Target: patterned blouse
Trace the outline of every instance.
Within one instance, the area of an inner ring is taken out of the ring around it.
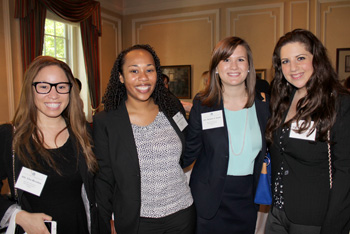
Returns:
[[[139,126],[132,124],[132,127],[138,154],[140,167],[141,179],[141,211],[140,216],[150,218],[158,218],[167,216],[192,205],[193,199],[187,182],[187,178],[182,169],[179,163],[182,151],[182,145],[181,140],[165,115],[160,111],[154,121],[147,126]]]

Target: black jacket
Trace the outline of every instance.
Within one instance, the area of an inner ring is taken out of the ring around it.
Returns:
[[[195,204],[197,211],[197,215],[203,218],[208,219],[212,218],[215,214],[219,207],[224,188],[225,181],[227,174],[229,155],[228,133],[225,115],[223,115],[224,119],[224,126],[212,129],[202,130],[201,115],[203,113],[220,110],[224,111],[223,102],[217,107],[209,107],[201,105],[201,101],[195,98],[192,107],[189,120],[189,127],[187,131],[186,145],[186,149],[183,160],[184,162],[184,167],[186,167],[196,160],[191,176],[190,185]],[[263,159],[266,153],[265,129],[269,113],[269,102],[265,100],[257,93],[255,99],[255,106],[258,120],[261,132],[262,144],[262,149],[258,154],[255,160],[254,167],[254,194],[261,171]]]
[[[98,160],[100,169],[96,179],[96,197],[99,208],[100,220],[100,234],[107,234],[111,233],[111,226],[110,222],[113,212],[115,218],[114,225],[118,234],[136,234],[138,230],[140,214],[141,200],[141,186],[140,169],[137,150],[129,117],[124,100],[116,110],[112,110],[107,112],[103,111],[98,113],[94,116],[93,125],[95,148],[95,153]],[[166,116],[181,140],[184,149],[185,137],[172,118],[174,116]]]
[[[331,148],[333,187],[334,188],[330,189],[327,142],[313,141],[289,138],[289,130],[281,139],[281,128],[274,133],[274,141],[270,148],[271,153],[272,181],[273,182],[283,160],[285,174],[283,175],[284,199],[284,209],[287,216],[293,223],[307,225],[322,226],[321,233],[333,234],[349,233],[350,217],[350,96],[344,96],[339,98],[340,104],[337,113],[336,121],[330,132],[331,142]]]

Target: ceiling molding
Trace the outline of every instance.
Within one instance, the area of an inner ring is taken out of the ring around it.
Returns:
[[[128,15],[140,13],[160,11],[161,10],[167,10],[177,8],[181,8],[199,6],[213,4],[232,2],[237,2],[248,1],[250,0],[146,0],[148,1],[142,0],[100,0],[101,6],[106,9],[117,11],[117,13],[124,15]]]

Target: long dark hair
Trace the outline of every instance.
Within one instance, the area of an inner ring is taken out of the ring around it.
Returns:
[[[272,142],[273,132],[278,128],[283,125],[283,117],[291,102],[291,94],[295,89],[285,78],[282,72],[280,52],[282,47],[289,43],[299,42],[305,46],[306,50],[313,55],[312,63],[314,71],[306,85],[307,95],[299,100],[296,107],[297,111],[296,115],[285,124],[290,124],[290,122],[302,120],[306,121],[300,127],[299,132],[304,131],[310,127],[311,121],[314,121],[313,129],[318,128],[318,140],[327,140],[327,132],[333,125],[336,118],[337,98],[339,94],[348,92],[341,86],[338,80],[336,72],[334,70],[328,57],[326,49],[317,37],[309,31],[302,29],[295,29],[281,37],[274,48],[273,56],[274,78],[271,90],[271,117],[268,122],[266,132],[267,139]]]
[[[236,48],[240,45],[246,49],[247,53],[249,68],[249,72],[245,81],[246,86],[248,94],[248,99],[245,108],[251,107],[253,105],[255,96],[255,91],[256,75],[253,60],[252,52],[247,42],[239,37],[227,37],[219,42],[213,50],[209,68],[209,83],[203,91],[199,93],[199,97],[201,100],[203,105],[210,106],[219,105],[222,99],[223,86],[220,78],[218,73],[216,75],[216,69],[220,61],[224,60],[230,57]]]
[[[175,99],[170,97],[168,89],[164,85],[162,78],[162,73],[159,59],[156,53],[150,45],[137,44],[122,51],[118,56],[116,60],[112,69],[110,79],[105,93],[102,100],[104,104],[104,110],[107,111],[114,110],[118,108],[119,104],[127,99],[127,93],[125,85],[120,81],[120,75],[123,75],[123,66],[125,62],[125,56],[130,52],[134,50],[145,50],[149,52],[152,56],[154,60],[157,74],[157,79],[155,88],[151,96],[156,104],[159,106],[160,111],[164,112],[166,115],[171,116],[175,115],[179,110],[179,102]]]

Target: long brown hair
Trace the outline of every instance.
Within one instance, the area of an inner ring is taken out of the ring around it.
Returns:
[[[37,108],[34,102],[34,93],[35,91],[32,85],[33,81],[43,67],[51,66],[59,66],[64,72],[69,82],[73,85],[69,95],[69,103],[65,110],[61,114],[65,120],[68,127],[76,140],[77,153],[81,150],[83,151],[84,155],[89,171],[93,172],[97,172],[97,162],[92,150],[91,137],[87,130],[85,116],[83,110],[82,101],[79,95],[79,89],[72,74],[71,70],[67,64],[50,56],[39,56],[32,62],[26,71],[19,104],[12,122],[15,129],[13,140],[13,146],[17,156],[24,166],[34,169],[37,168],[41,168],[39,161],[40,157],[43,160],[58,173],[60,174],[60,170],[56,166],[55,162],[43,143],[43,134],[37,124]],[[63,130],[57,134],[59,135]]]
[[[297,104],[295,117],[288,121],[286,125],[293,121],[306,120],[301,125],[299,131],[303,131],[309,128],[312,120],[314,124],[312,129],[318,128],[318,139],[323,140],[327,140],[327,132],[334,124],[336,117],[336,107],[338,103],[336,101],[338,96],[347,92],[341,85],[338,80],[337,75],[332,66],[327,54],[326,48],[322,44],[318,38],[309,31],[302,29],[295,29],[281,37],[277,43],[274,50],[273,55],[274,79],[272,83],[270,107],[271,107],[271,117],[268,122],[266,132],[267,139],[272,143],[273,132],[283,125],[284,118],[283,117],[291,102],[291,94],[295,89],[285,78],[282,71],[280,52],[282,47],[289,43],[299,42],[304,45],[306,50],[312,54],[313,58],[312,62],[314,71],[306,85],[307,92],[306,96],[300,99]]]
[[[247,53],[249,68],[249,72],[245,81],[246,86],[248,94],[248,99],[245,108],[251,107],[253,105],[255,96],[255,90],[256,76],[255,69],[253,63],[252,51],[246,41],[238,37],[227,37],[219,42],[213,50],[209,68],[209,83],[203,91],[199,93],[199,97],[203,105],[210,106],[219,105],[222,99],[223,87],[219,74],[216,74],[216,69],[220,61],[224,60],[230,57],[239,44],[246,49]]]

